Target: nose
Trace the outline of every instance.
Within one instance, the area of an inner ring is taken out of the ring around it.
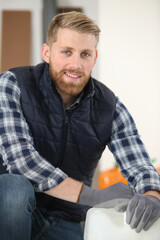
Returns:
[[[69,66],[72,70],[73,69],[80,70],[82,66],[82,60],[80,55],[78,54],[73,54],[71,58],[70,57]]]

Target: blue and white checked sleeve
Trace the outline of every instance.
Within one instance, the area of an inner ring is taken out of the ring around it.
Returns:
[[[139,193],[143,193],[150,190],[156,190],[160,191],[160,177],[158,173],[153,166],[150,160],[150,158],[140,137],[138,132],[134,121],[132,117],[124,105],[120,101],[117,97],[116,109],[113,122],[112,131],[112,135],[111,140],[108,146],[110,150],[113,154],[120,168],[123,175],[128,181],[129,185]]]
[[[23,115],[20,103],[21,93],[17,82],[14,74],[8,71],[0,75],[0,156],[9,173],[25,175],[23,176],[27,177],[31,181],[34,187],[35,191],[39,192],[43,192],[54,187],[63,181],[67,176],[67,175],[58,168],[54,167],[35,150],[32,135]]]

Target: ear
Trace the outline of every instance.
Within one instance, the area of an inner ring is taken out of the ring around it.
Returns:
[[[48,45],[45,43],[42,45],[41,51],[43,60],[47,63],[49,63],[50,50]]]
[[[95,65],[97,60],[98,54],[98,50],[96,50],[96,55],[95,56],[94,63]]]

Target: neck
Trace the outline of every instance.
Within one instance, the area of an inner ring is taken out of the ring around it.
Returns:
[[[77,97],[78,96],[73,96],[68,94],[64,92],[61,92],[59,89],[58,91],[62,98],[64,103],[65,108],[68,108],[70,106],[76,101]]]
[[[77,97],[72,97],[66,96],[64,97],[65,96],[62,97],[64,104],[65,108],[67,108],[72,105],[75,101]]]

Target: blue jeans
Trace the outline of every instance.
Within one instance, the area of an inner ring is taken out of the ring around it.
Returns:
[[[83,231],[81,225],[78,223],[67,221],[53,217],[46,219],[43,216],[40,212],[36,207],[36,203],[34,191],[32,186],[28,179],[20,175],[5,174],[0,176],[0,239],[7,240],[83,240]]]

